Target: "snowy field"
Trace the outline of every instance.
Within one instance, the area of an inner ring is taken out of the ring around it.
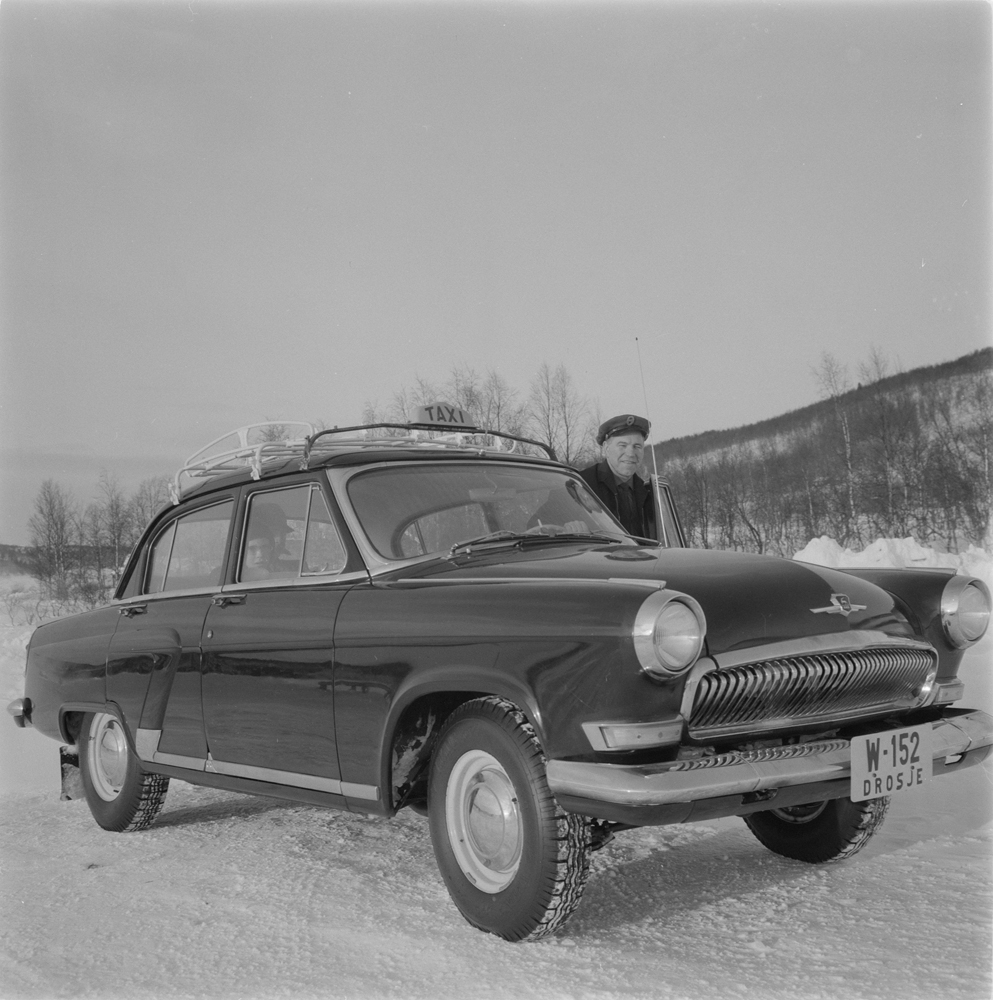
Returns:
[[[138,834],[110,834],[95,826],[83,801],[59,802],[58,745],[31,730],[18,730],[6,719],[0,721],[0,824],[2,831],[0,994],[3,998],[424,998],[658,998],[662,1000],[990,1000],[991,990],[993,768],[986,763],[894,799],[887,820],[868,848],[849,862],[817,868],[777,857],[763,849],[738,819],[626,832],[594,857],[593,873],[580,910],[558,936],[534,945],[512,945],[469,928],[450,902],[435,866],[425,819],[405,810],[389,821],[172,783],[165,807],[153,828]],[[828,565],[956,565],[991,582],[991,559],[978,549],[958,558],[924,550],[907,541],[879,542],[862,553],[849,553],[821,538],[797,556]],[[3,704],[22,693],[23,650],[30,626],[0,626],[0,694]],[[987,636],[964,660],[965,706],[993,705],[993,637]]]

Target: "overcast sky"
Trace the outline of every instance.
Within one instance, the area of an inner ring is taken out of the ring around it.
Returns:
[[[991,343],[991,8],[987,2],[588,3],[72,2],[5,0],[0,5],[2,350],[0,542],[27,543],[26,519],[41,479],[55,477],[89,500],[102,467],[130,488],[147,475],[173,471],[189,453],[228,430],[263,417],[356,422],[366,401],[383,403],[416,377],[441,380],[455,364],[495,369],[523,392],[541,361],[564,365],[603,414],[645,410],[636,347],[644,362],[648,409],[659,439],[752,422],[812,403],[819,393],[811,371],[826,350],[855,370],[873,347],[906,369],[959,357]]]

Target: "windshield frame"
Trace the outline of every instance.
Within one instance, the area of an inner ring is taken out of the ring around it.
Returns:
[[[432,561],[450,558],[449,548],[400,559],[389,558],[380,554],[367,535],[360,519],[353,507],[348,490],[348,483],[353,477],[379,469],[439,464],[437,457],[423,461],[392,461],[364,463],[358,466],[332,466],[325,469],[340,510],[369,570],[371,575]],[[544,464],[539,466],[531,463],[502,460],[492,461],[474,455],[469,463],[472,467],[489,466],[496,470],[518,469],[528,471],[552,471],[577,481],[596,503],[599,509],[616,525],[619,535],[618,544],[637,546],[632,537],[626,534],[614,516],[590,490],[575,470],[566,467]],[[590,544],[603,545],[603,540],[594,533],[590,539]],[[584,541],[578,537],[573,540],[580,545]],[[440,464],[449,464],[442,459]]]

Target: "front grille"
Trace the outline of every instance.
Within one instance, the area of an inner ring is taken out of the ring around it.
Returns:
[[[936,652],[928,649],[883,647],[836,653],[821,653],[776,659],[708,672],[700,678],[689,722],[690,735],[699,739],[769,730],[798,724],[856,718],[888,710],[914,707],[936,668]]]

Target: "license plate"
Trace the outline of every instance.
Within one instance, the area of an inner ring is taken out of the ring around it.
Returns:
[[[932,750],[933,730],[930,723],[893,731],[859,736],[851,739],[851,799],[856,801],[887,796],[916,788],[928,783],[932,776]]]

